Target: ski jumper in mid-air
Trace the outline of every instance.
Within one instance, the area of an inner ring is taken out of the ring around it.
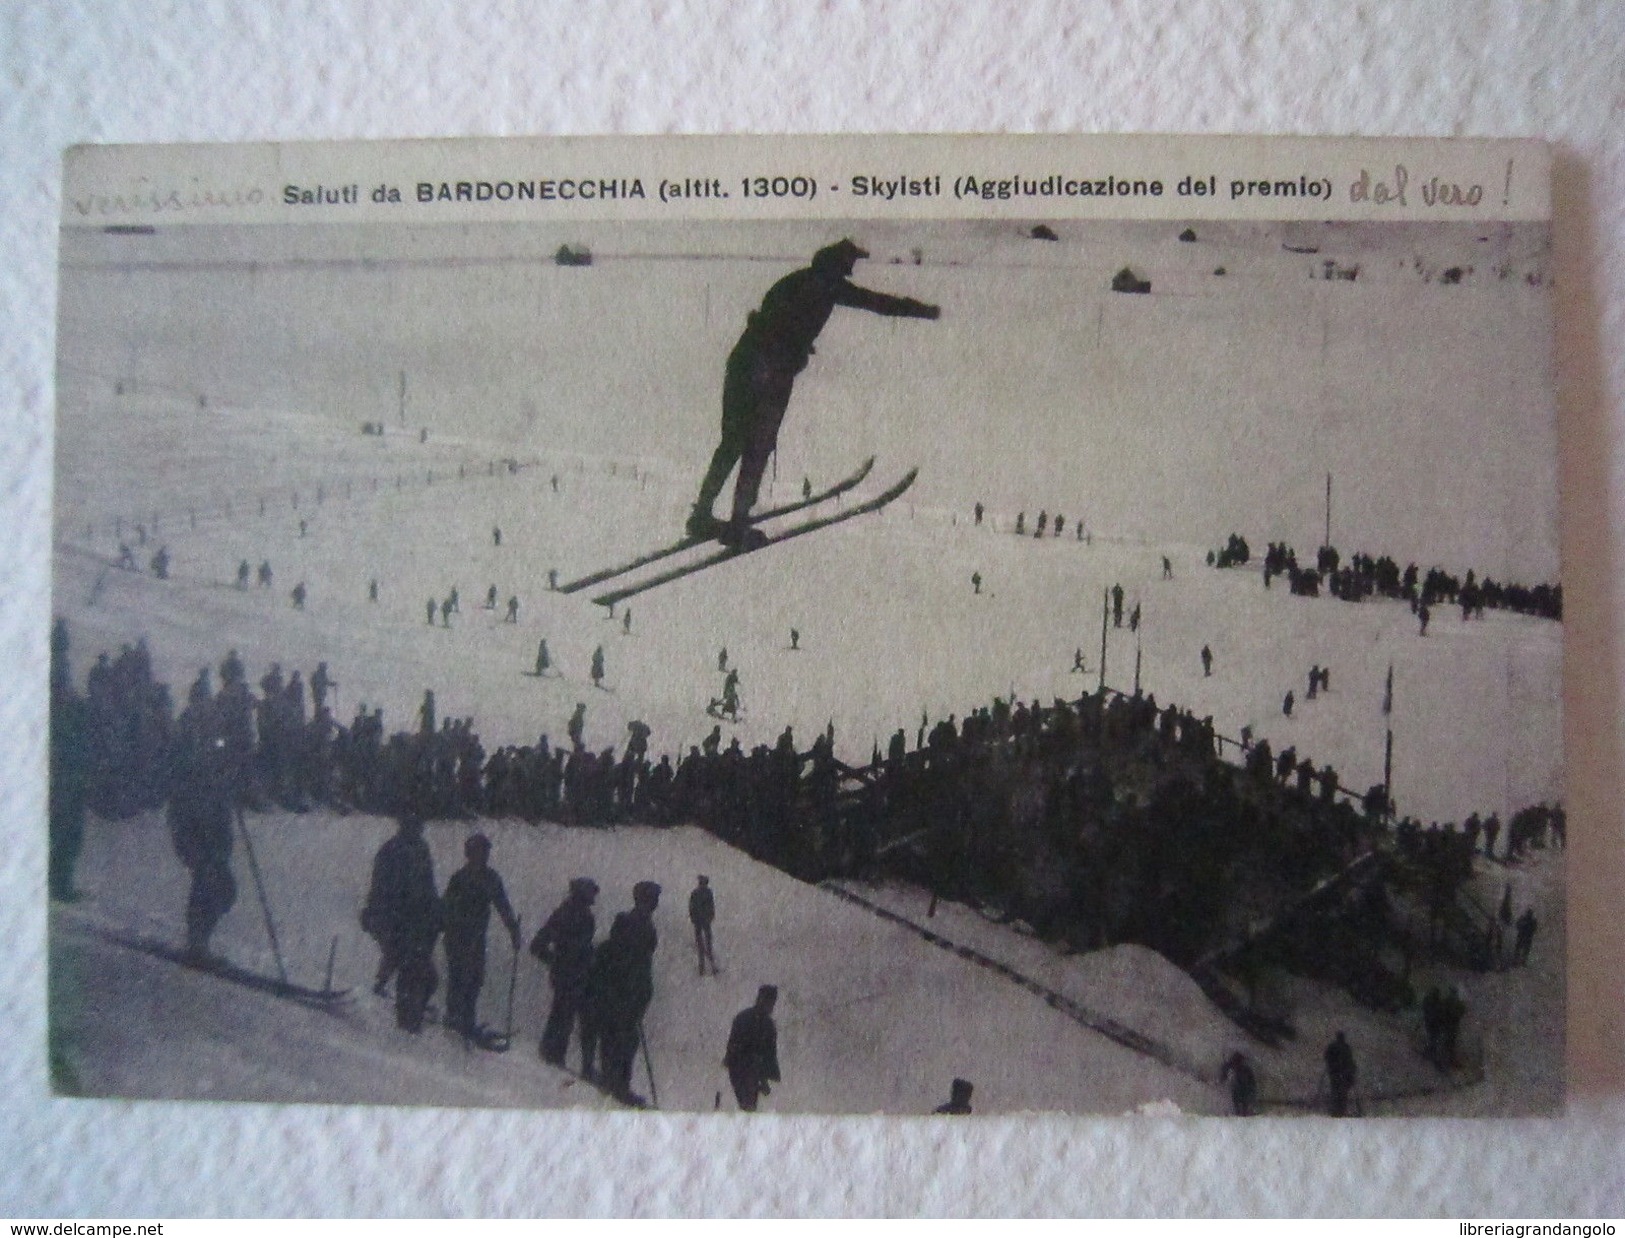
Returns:
[[[765,537],[748,523],[769,457],[773,452],[796,376],[806,367],[817,338],[837,304],[888,316],[937,319],[940,307],[863,288],[849,280],[857,260],[870,255],[848,238],[815,252],[809,266],[783,277],[770,288],[728,358],[724,380],[721,436],[685,530],[691,536],[717,539],[732,545],[749,546]],[[739,465],[730,520],[718,520],[711,510],[735,464]]]

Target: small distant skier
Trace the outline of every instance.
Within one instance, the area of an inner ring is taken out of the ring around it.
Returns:
[[[251,567],[247,560],[243,558],[238,565],[236,577],[236,587],[241,591],[248,590],[251,573]]]
[[[630,635],[632,628],[632,613],[629,607],[624,613],[622,626],[623,630],[623,635]]]
[[[370,603],[377,603],[378,599],[378,582],[376,578],[372,578],[369,583],[368,594],[368,599]]]
[[[722,647],[719,653],[717,665],[718,672],[728,672],[728,655],[726,647]]]
[[[1526,908],[1516,921],[1516,934],[1514,952],[1515,963],[1520,966],[1527,965],[1538,924],[1537,918],[1532,908]]]
[[[161,546],[152,558],[150,565],[153,573],[159,580],[167,580],[170,557],[166,546]]]
[[[777,1032],[772,1017],[778,994],[776,986],[762,985],[752,1006],[739,1013],[733,1020],[723,1062],[740,1109],[745,1112],[755,1112],[761,1098],[771,1093],[771,1084],[781,1079],[777,1052]]]
[[[972,1105],[973,1085],[970,1081],[957,1077],[951,1081],[950,1100],[932,1110],[935,1115],[963,1116],[973,1114]]]
[[[493,526],[492,533],[494,547],[500,547],[502,543],[502,532],[499,526]]]
[[[1204,644],[1201,651],[1201,660],[1203,667],[1204,677],[1211,677],[1213,658],[1212,652],[1209,646]]]
[[[458,588],[454,586],[448,595],[447,602],[449,603],[451,611],[460,615],[460,597]]]
[[[307,536],[308,528],[307,521],[302,518],[299,522],[299,537],[302,539]]]
[[[567,724],[567,734],[574,750],[581,751],[584,747],[584,731],[586,707],[585,703],[578,702]]]
[[[976,526],[980,527],[984,520],[985,510],[984,505],[980,502],[976,502],[974,509],[974,521]]]
[[[519,603],[517,596],[510,596],[507,603],[504,621],[505,623],[517,625],[518,621]]]
[[[813,490],[810,477],[804,475],[802,490],[802,497],[804,501],[810,500]]]
[[[1070,673],[1087,673],[1087,668],[1085,664],[1084,656],[1080,646],[1075,651],[1074,661]]]
[[[790,630],[790,647],[791,651],[799,651],[800,631],[793,627]]]
[[[119,558],[117,566],[121,569],[134,572],[139,570],[133,551],[127,542],[120,542],[119,549]]]
[[[546,640],[542,639],[539,643],[535,666],[535,674],[538,678],[546,676],[551,667],[551,660]]]
[[[1220,1082],[1229,1081],[1233,1116],[1251,1116],[1255,1115],[1258,1090],[1257,1077],[1246,1055],[1236,1050],[1225,1062],[1221,1070]]]
[[[310,680],[313,708],[319,710],[325,705],[328,692],[339,685],[332,677],[326,662],[322,660]]]
[[[594,687],[602,689],[605,675],[605,659],[603,647],[601,645],[596,648],[592,657],[590,672]]]
[[[739,703],[738,689],[739,681],[739,672],[735,669],[729,671],[725,680],[721,697],[712,699],[706,710],[714,716],[725,716],[736,722],[738,721]]]
[[[1291,718],[1295,701],[1295,694],[1290,689],[1285,695],[1283,699],[1282,708],[1283,715],[1289,718]]]
[[[979,571],[975,571],[971,578],[974,594],[980,595],[983,579]]]
[[[1320,667],[1316,663],[1309,672],[1306,696],[1309,700],[1317,699],[1320,681]]]
[[[519,950],[519,926],[499,874],[489,864],[492,843],[484,833],[475,833],[464,842],[465,865],[450,877],[442,899],[444,946],[447,964],[446,1026],[461,1034],[467,1043],[482,1043],[489,1039],[479,1026],[476,1015],[477,1002],[484,979],[487,929],[491,911],[494,907],[508,931],[514,951]]]
[[[1330,1098],[1330,1116],[1343,1117],[1348,1115],[1350,1098],[1357,1076],[1357,1070],[1352,1050],[1343,1031],[1339,1030],[1324,1052],[1325,1071],[1329,1086]]]
[[[698,975],[705,976],[708,962],[713,975],[719,974],[713,951],[712,927],[715,917],[715,903],[708,876],[700,874],[696,886],[689,896],[688,915],[693,928],[698,962]]]
[[[1122,628],[1124,592],[1120,584],[1114,584],[1111,593],[1113,621],[1113,627]]]
[[[770,288],[730,354],[725,373],[720,441],[709,466],[686,527],[691,536],[716,538],[736,547],[760,543],[763,535],[748,523],[768,459],[774,449],[796,376],[808,365],[816,340],[837,304],[888,316],[936,319],[941,313],[937,306],[864,289],[849,280],[857,261],[870,255],[848,238],[818,250],[808,266],[783,277]],[[718,521],[711,509],[734,465],[739,465],[730,519]]]
[[[1137,602],[1131,611],[1129,624],[1131,632],[1137,632],[1139,628],[1141,619],[1141,605]]]
[[[550,591],[557,591],[558,587],[557,576],[557,569],[549,569],[548,576],[548,586]]]
[[[440,604],[440,613],[443,627],[449,628],[449,619],[451,615],[456,609],[453,599],[449,596]]]
[[[433,626],[435,621],[435,617],[437,610],[437,604],[434,598],[429,598],[426,604],[426,616],[428,625]]]
[[[291,592],[291,596],[293,608],[297,610],[304,610],[307,594],[306,587],[303,581],[299,581]]]
[[[494,611],[497,605],[498,597],[498,591],[497,587],[494,583],[489,586],[483,608],[489,611]]]

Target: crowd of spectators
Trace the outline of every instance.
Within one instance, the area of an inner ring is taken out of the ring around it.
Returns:
[[[1211,718],[1108,689],[1049,703],[997,699],[959,718],[922,719],[913,737],[900,729],[860,767],[836,759],[832,727],[804,748],[787,726],[774,744],[746,749],[718,726],[677,760],[650,754],[650,727],[633,720],[620,750],[588,746],[581,704],[565,729],[569,741],[485,749],[469,718],[439,718],[433,693],[426,692],[413,726],[387,734],[382,710],[361,704],[348,728],[334,721],[330,700],[336,686],[323,663],[310,677],[311,710],[301,674],[272,665],[254,693],[235,650],[220,663],[218,692],[210,668],[199,669],[179,718],[172,716],[168,688],[154,681],[148,652],[140,642],[98,662],[89,675],[83,750],[53,758],[53,766],[83,760],[90,808],[107,817],[127,816],[162,805],[186,755],[207,749],[223,761],[243,807],[361,812],[432,819],[503,817],[586,825],[693,823],[802,880],[891,874],[920,881],[936,895],[976,903],[1081,949],[1134,940],[1185,963],[1209,955],[1237,923],[1332,878],[1361,856],[1381,849],[1442,904],[1453,898],[1477,853],[1507,861],[1564,836],[1562,808],[1526,808],[1506,825],[1473,816],[1461,828],[1394,818],[1383,787],[1350,793],[1332,767],[1247,736],[1239,741],[1218,736]]]
[[[1442,605],[1459,606],[1464,620],[1484,617],[1485,610],[1503,610],[1561,621],[1563,600],[1561,584],[1526,585],[1481,578],[1470,569],[1463,580],[1436,566],[1423,571],[1413,562],[1402,568],[1394,558],[1357,553],[1345,561],[1335,546],[1320,546],[1313,566],[1301,565],[1291,545],[1269,542],[1263,562],[1263,578],[1266,589],[1276,577],[1284,578],[1293,594],[1318,598],[1322,589],[1338,600],[1358,602],[1375,596],[1408,602],[1415,614]],[[1208,555],[1208,564],[1220,568],[1247,565],[1252,551],[1244,538],[1232,532],[1223,548]]]

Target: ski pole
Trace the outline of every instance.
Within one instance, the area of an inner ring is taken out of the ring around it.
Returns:
[[[282,983],[287,984],[288,978],[266,891],[241,804],[236,806],[236,819],[244,844],[277,968]]]
[[[647,1040],[641,1020],[639,1026],[639,1043],[650,1085],[650,1099],[653,1106],[659,1108],[658,1092],[651,1059],[647,1045]]]
[[[522,918],[516,916],[515,943],[507,997],[506,1038],[511,1043],[514,1026],[514,1004],[520,948],[518,943],[522,940]]]

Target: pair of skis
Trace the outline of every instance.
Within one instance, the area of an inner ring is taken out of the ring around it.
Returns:
[[[768,531],[760,543],[753,546],[718,545],[711,552],[650,576],[619,585],[591,598],[594,603],[612,607],[619,602],[722,563],[749,555],[786,541],[883,509],[907,491],[917,477],[918,469],[914,469],[885,491],[855,506]],[[558,592],[573,593],[624,577],[667,558],[714,543],[712,539],[689,536],[671,544],[639,556],[625,563],[594,571],[560,586]],[[783,517],[814,508],[856,488],[874,467],[872,456],[848,477],[799,501],[770,508],[751,517],[749,524],[756,528]]]

